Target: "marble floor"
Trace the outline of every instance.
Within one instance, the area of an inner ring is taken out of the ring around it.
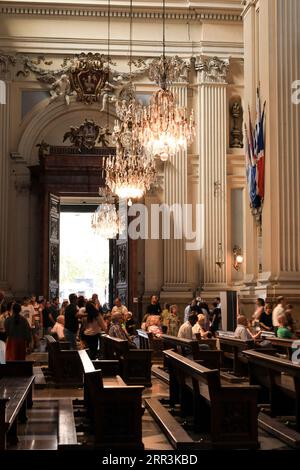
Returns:
[[[59,399],[64,398],[83,399],[83,392],[82,388],[56,388],[53,384],[43,381],[43,372],[47,358],[45,352],[31,354],[31,359],[35,360],[36,373],[38,373],[40,377],[38,384],[34,389],[34,405],[32,409],[28,411],[28,420],[26,424],[19,424],[19,443],[15,446],[9,446],[9,450],[57,450],[57,437],[58,407]],[[169,442],[147,410],[146,409],[142,419],[143,433],[143,442],[146,450],[169,451],[173,449]],[[279,440],[271,436],[264,431],[259,429],[260,450],[288,450],[289,448]],[[145,388],[143,394],[143,398],[158,397],[156,398],[168,397],[168,385],[153,375],[152,388]],[[191,433],[192,438],[197,439],[197,436]]]

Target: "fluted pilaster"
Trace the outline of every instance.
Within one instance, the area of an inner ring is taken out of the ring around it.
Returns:
[[[187,202],[187,151],[179,151],[174,157],[170,157],[165,165],[164,172],[164,202],[170,207],[174,204],[179,204],[182,209]],[[170,287],[175,289],[186,286],[187,282],[187,253],[185,249],[185,239],[175,239],[171,236],[171,240],[164,240],[164,291]],[[187,83],[171,86],[171,90],[177,98],[177,105],[187,107]]]
[[[10,101],[9,90],[9,86],[6,84],[6,104],[0,104],[0,288],[7,288],[7,262],[8,240],[8,207],[9,185],[9,154],[8,150],[9,122],[9,107]]]
[[[227,135],[226,90],[226,77],[228,62],[217,58],[199,57],[196,62],[198,93],[198,128],[199,148],[200,200],[204,206],[204,244],[202,256],[204,289],[209,288],[221,288],[226,282],[226,149]],[[219,267],[215,262],[221,261]]]

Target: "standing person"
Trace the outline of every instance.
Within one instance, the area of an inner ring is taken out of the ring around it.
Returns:
[[[170,304],[166,303],[165,303],[161,314],[162,324],[162,329],[163,333],[167,333],[168,322],[168,318],[170,313]]]
[[[94,293],[92,296],[91,302],[93,303],[98,311],[98,312],[102,313],[102,307],[98,297],[98,294]]]
[[[52,302],[50,308],[50,318],[53,324],[54,325],[59,314],[60,309],[59,308],[59,297],[56,297],[52,299]]]
[[[33,335],[34,347],[37,348],[39,347],[42,324],[41,313],[39,309],[39,305],[36,300],[36,295],[32,294],[30,299],[30,303],[32,306],[34,310],[34,314],[33,323],[34,327],[33,328]]]
[[[169,315],[167,319],[167,334],[172,336],[176,336],[177,337],[180,326],[180,320],[178,316],[178,308],[175,304],[170,307],[170,311]]]
[[[29,297],[24,297],[21,309],[21,313],[24,318],[26,318],[29,324],[30,328],[34,328],[34,323],[35,311],[33,306]]]
[[[264,310],[265,303],[264,299],[260,298],[257,298],[256,301],[256,308],[252,316],[252,325],[254,328],[258,328],[259,326],[260,318]]]
[[[221,310],[219,306],[220,304],[216,301],[214,301],[213,304],[212,318],[211,321],[210,330],[213,336],[215,336],[216,332],[219,330],[221,322]]]
[[[194,311],[194,313],[191,313],[188,320],[180,326],[178,333],[178,338],[189,339],[196,339],[193,333],[192,328],[196,323],[198,319],[197,315]]]
[[[51,330],[51,334],[53,334],[57,335],[58,340],[61,341],[65,339],[64,336],[64,316],[62,315],[58,315],[56,322]]]
[[[88,302],[86,305],[86,310],[87,318],[84,320],[81,331],[82,331],[81,337],[84,342],[89,350],[89,355],[92,360],[96,359],[99,343],[99,336],[101,331],[106,331],[106,325],[103,319],[102,314],[100,314],[98,310],[92,302]]]
[[[279,296],[277,299],[277,304],[273,311],[272,316],[272,322],[276,337],[277,335],[277,331],[280,325],[279,324],[278,319],[283,313],[284,315],[285,305],[285,300],[283,296]]]
[[[5,330],[7,335],[6,350],[6,360],[8,361],[25,360],[26,356],[26,347],[30,344],[31,338],[31,329],[27,320],[20,314],[22,309],[20,303],[15,303],[13,306],[13,315],[5,320]]]
[[[160,315],[162,311],[160,305],[158,301],[158,297],[156,295],[152,295],[150,299],[150,304],[147,306],[146,313],[152,315]]]
[[[42,311],[43,327],[43,336],[44,336],[50,333],[51,328],[53,327],[55,323],[52,318],[51,311],[51,305],[50,301],[46,301],[44,305],[44,307]]]
[[[184,311],[184,322],[188,321],[188,319],[190,315],[192,312],[192,308],[196,306],[197,306],[197,301],[195,297],[191,302],[191,303],[187,305]],[[200,310],[199,308],[199,312],[200,314]]]
[[[77,304],[77,294],[73,293],[69,295],[69,300],[70,304],[66,307],[65,312],[65,324],[64,333],[66,341],[70,342],[71,349],[77,349],[76,339],[79,326],[79,322],[78,320],[79,314]]]
[[[126,306],[122,304],[120,297],[116,297],[114,301],[114,306],[112,309],[111,313],[113,314],[115,313],[119,313],[123,315],[127,314],[128,310]],[[124,322],[124,318],[123,316],[123,320]]]

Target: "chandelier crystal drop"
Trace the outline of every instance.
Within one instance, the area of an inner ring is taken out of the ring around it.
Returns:
[[[118,214],[115,205],[110,203],[105,202],[99,205],[97,209],[93,214],[91,224],[93,230],[95,234],[99,235],[102,239],[111,239],[116,238],[119,232],[120,228],[120,222]]]

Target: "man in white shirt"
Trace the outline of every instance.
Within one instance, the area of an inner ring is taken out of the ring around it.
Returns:
[[[272,321],[275,333],[277,336],[277,332],[279,325],[278,319],[283,313],[284,315],[285,307],[285,300],[283,296],[279,296],[277,299],[277,304],[273,311],[272,316]]]
[[[23,300],[21,312],[21,315],[25,317],[23,318],[26,318],[31,328],[34,328],[34,324],[35,312],[34,308],[32,304],[30,304],[30,299],[29,297],[25,297]]]
[[[192,327],[197,323],[198,318],[196,313],[192,313],[187,321],[183,323],[179,329],[178,334],[178,338],[187,339],[191,339],[189,340],[196,339],[196,338],[193,333]]]

